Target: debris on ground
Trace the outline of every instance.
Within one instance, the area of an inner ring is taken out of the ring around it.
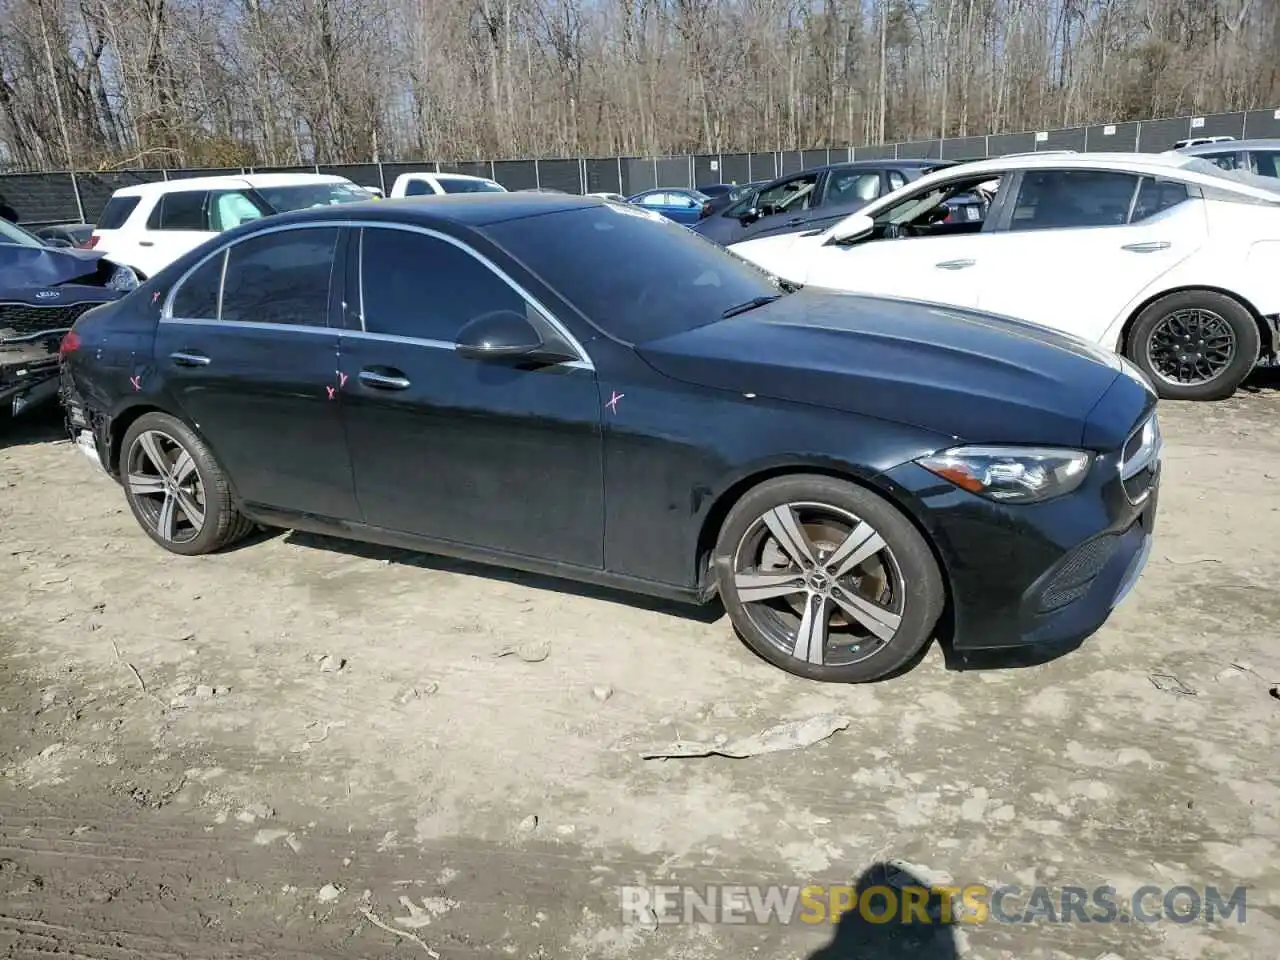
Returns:
[[[1165,561],[1174,566],[1191,565],[1203,563],[1223,563],[1222,559],[1217,557],[1207,556],[1180,559],[1169,556],[1165,556]]]
[[[346,664],[346,660],[342,658],[333,656],[327,654],[319,657],[318,662],[319,669],[323,672],[337,672],[342,670]]]
[[[592,694],[598,701],[603,702],[608,700],[613,694],[613,687],[606,685],[593,687]]]
[[[549,644],[544,641],[526,641],[520,644],[504,648],[495,654],[496,659],[513,655],[525,662],[531,663],[542,662],[548,658],[550,651]]]
[[[360,914],[373,925],[383,930],[416,943],[434,960],[439,960],[440,955],[417,936],[410,932],[393,927],[381,921],[373,911],[366,906],[360,905],[357,909]]]
[[[322,903],[332,902],[340,896],[344,889],[339,885],[329,883],[320,888],[315,898]]]
[[[851,718],[835,715],[819,715],[808,719],[784,722],[753,736],[729,743],[686,741],[676,741],[666,747],[646,751],[641,754],[642,759],[669,759],[719,756],[738,759],[803,748],[817,743],[850,726]]]
[[[251,824],[260,819],[269,819],[274,816],[275,812],[273,808],[261,803],[251,803],[241,810],[237,817],[240,822]]]
[[[517,826],[518,832],[527,834],[533,832],[538,826],[539,820],[536,814],[531,814],[523,819]]]
[[[1175,676],[1167,674],[1150,674],[1149,679],[1155,688],[1163,692],[1170,692],[1182,696],[1197,696],[1199,692]]]

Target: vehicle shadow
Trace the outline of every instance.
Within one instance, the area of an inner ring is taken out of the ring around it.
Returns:
[[[1280,367],[1261,367],[1254,370],[1238,388],[1241,393],[1256,394],[1274,391],[1280,388]]]
[[[719,600],[703,605],[685,604],[576,581],[441,556],[298,531],[288,531],[284,541],[296,545],[428,570],[482,577],[491,580],[604,601],[705,623],[713,623],[725,615]]]
[[[0,411],[0,449],[68,440],[62,410],[56,402],[29,410],[15,418],[6,410]]]
[[[918,911],[905,909],[902,888],[925,888],[924,880],[896,866],[879,861],[863,872],[855,883],[858,904],[869,903],[870,915],[863,909],[851,909],[841,915],[831,942],[810,955],[808,960],[958,960],[960,955],[953,929],[955,916],[943,909],[942,895],[931,891],[921,905],[931,919],[923,920]]]

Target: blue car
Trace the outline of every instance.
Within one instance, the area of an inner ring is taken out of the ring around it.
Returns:
[[[628,197],[629,202],[661,214],[671,220],[686,225],[695,224],[713,211],[712,199],[699,191],[686,188],[657,188]]]

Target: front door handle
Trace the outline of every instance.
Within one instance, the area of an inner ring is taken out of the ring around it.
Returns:
[[[1172,243],[1165,241],[1150,241],[1123,245],[1121,249],[1129,252],[1144,253],[1155,252],[1169,249]]]
[[[138,245],[142,247],[150,247],[154,246],[154,242],[150,241],[142,240],[144,241],[139,241]]]
[[[938,268],[949,270],[959,270],[974,266],[976,261],[972,259],[957,259],[940,262],[934,265]]]
[[[410,387],[410,381],[402,375],[399,371],[387,369],[386,372],[378,372],[374,370],[366,369],[359,373],[359,380],[367,386],[378,389],[402,390]]]
[[[202,355],[179,351],[170,354],[170,359],[177,365],[190,367],[203,366],[207,366],[211,362],[209,357]]]

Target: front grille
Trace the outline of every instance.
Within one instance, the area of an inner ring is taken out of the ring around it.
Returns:
[[[1160,456],[1162,451],[1162,439],[1156,414],[1153,413],[1127,440],[1123,449],[1120,464],[1121,481],[1127,498],[1134,504],[1140,503],[1147,497],[1158,473]]]
[[[82,314],[99,305],[99,302],[82,302],[73,304],[62,304],[47,306],[36,306],[19,303],[0,303],[0,330],[10,329],[20,336],[69,329]]]
[[[1119,546],[1120,538],[1118,534],[1111,533],[1102,535],[1079,546],[1062,560],[1052,576],[1042,587],[1038,608],[1039,613],[1048,613],[1061,608],[1083,596],[1112,557]]]

